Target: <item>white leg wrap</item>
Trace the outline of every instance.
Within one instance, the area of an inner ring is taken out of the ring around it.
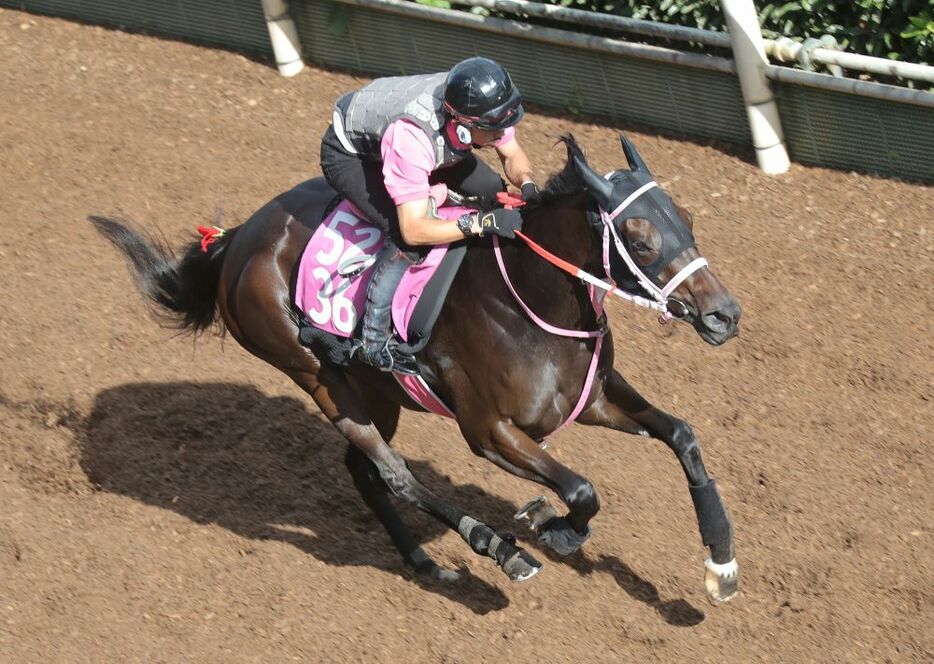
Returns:
[[[491,538],[490,542],[488,546],[488,555],[495,559],[496,552],[499,547],[503,542],[503,541],[498,535],[494,534]]]
[[[705,568],[720,578],[726,579],[731,578],[736,576],[738,572],[738,565],[735,558],[728,562],[723,564],[714,563],[710,557],[705,562]]]
[[[470,533],[479,522],[471,517],[464,515],[461,520],[458,527],[458,531],[464,539],[469,542],[469,537]]]

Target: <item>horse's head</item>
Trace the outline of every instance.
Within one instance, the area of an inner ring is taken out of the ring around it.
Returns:
[[[672,200],[658,185],[633,144],[622,135],[621,142],[629,164],[629,170],[616,170],[605,178],[593,171],[572,139],[567,142],[569,156],[599,207],[598,232],[603,235],[605,260],[608,260],[610,275],[622,289],[634,294],[647,294],[666,309],[664,316],[679,318],[691,323],[703,339],[713,345],[721,345],[737,334],[741,308],[735,299],[708,267],[696,248],[691,214]]]

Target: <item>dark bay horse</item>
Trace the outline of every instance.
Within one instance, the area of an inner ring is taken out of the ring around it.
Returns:
[[[707,591],[716,600],[730,600],[739,590],[731,524],[713,480],[708,476],[691,426],[647,403],[614,368],[614,346],[605,319],[596,311],[587,284],[542,259],[520,240],[502,241],[502,259],[516,293],[534,315],[553,326],[594,334],[559,337],[538,326],[516,301],[499,270],[490,237],[472,240],[427,345],[416,355],[423,377],[451,409],[471,450],[509,472],[548,487],[563,500],[569,512],[561,517],[541,498],[523,510],[542,544],[564,555],[577,550],[590,536],[589,522],[600,509],[596,489],[586,478],[552,458],[539,443],[577,410],[577,422],[660,439],[674,451],[687,478],[703,543],[711,550],[705,565]],[[180,260],[169,249],[115,221],[93,216],[90,221],[133,263],[141,291],[181,329],[200,333],[218,322],[247,350],[282,371],[313,398],[322,412],[349,442],[345,461],[364,500],[377,515],[407,564],[442,579],[456,576],[436,565],[417,543],[389,500],[390,493],[417,506],[459,533],[475,553],[493,558],[512,580],[527,580],[542,567],[509,533],[498,531],[431,492],[412,475],[405,460],[388,445],[396,430],[401,407],[416,408],[391,375],[366,367],[340,367],[298,343],[300,313],[293,304],[295,274],[300,255],[335,194],[320,177],[303,183],[276,197],[240,226],[230,230],[206,247],[194,241]],[[573,137],[565,136],[568,158],[564,170],[550,178],[539,206],[523,209],[524,233],[547,250],[591,274],[607,270],[623,291],[655,290],[657,305],[692,325],[707,343],[720,345],[738,333],[739,305],[702,261],[695,246],[690,215],[660,190],[632,143],[621,138],[629,166],[603,179],[591,169]],[[589,394],[577,405],[589,375],[593,377]]]

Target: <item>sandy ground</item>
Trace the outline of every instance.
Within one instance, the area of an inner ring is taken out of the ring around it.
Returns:
[[[723,348],[709,348],[687,327],[657,325],[652,315],[619,302],[610,306],[620,369],[650,400],[694,425],[733,518],[744,585],[740,598],[721,608],[707,604],[702,584],[702,549],[685,483],[675,458],[659,443],[575,426],[555,437],[554,454],[595,482],[604,504],[584,552],[563,561],[545,556],[545,571],[527,584],[511,584],[490,560],[476,558],[456,535],[409,508],[404,511],[437,561],[470,571],[460,583],[434,586],[410,575],[358,497],[341,463],[344,443],[297,388],[228,339],[175,337],[149,318],[119,255],[84,221],[88,214],[125,216],[181,245],[222,206],[226,225],[235,225],[276,193],[318,172],[317,151],[334,97],[367,79],[311,67],[292,81],[241,55],[0,9],[0,660],[7,662],[563,661],[910,662],[934,661],[932,390],[932,187],[795,165],[777,179],[759,173],[748,151],[531,109],[520,133],[542,176],[563,164],[553,137],[572,130],[599,171],[624,165],[615,134],[627,130],[668,191],[695,213],[701,250],[744,305],[743,335]],[[470,455],[452,423],[424,414],[406,414],[395,443],[427,485],[492,523],[508,528],[513,510],[541,491]]]

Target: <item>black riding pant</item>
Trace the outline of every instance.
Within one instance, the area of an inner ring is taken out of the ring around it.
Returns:
[[[331,126],[323,136],[321,151],[321,169],[328,183],[343,197],[350,200],[371,221],[389,234],[396,246],[404,250],[409,248],[402,242],[395,205],[387,191],[383,180],[382,161],[365,159],[358,155],[347,152],[341,144]],[[453,166],[434,171],[429,178],[429,184],[444,183],[448,188],[468,196],[483,196],[492,199],[497,191],[504,191],[506,187],[503,179],[473,153],[469,153],[466,157]]]

